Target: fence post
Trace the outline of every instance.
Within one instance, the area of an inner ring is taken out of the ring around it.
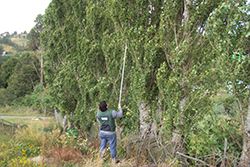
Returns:
[[[14,135],[14,130],[13,121],[12,124],[12,135]]]
[[[3,123],[3,119],[1,119],[2,121],[2,132],[4,135],[4,128]]]

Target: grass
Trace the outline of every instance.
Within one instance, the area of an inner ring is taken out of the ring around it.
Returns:
[[[11,38],[11,42],[12,41],[18,45],[21,46],[26,46],[28,41],[28,39],[22,37],[28,35],[26,34],[21,34],[21,38],[18,37],[18,36]],[[4,44],[0,44],[3,46],[3,50],[6,52],[10,53],[11,52],[12,54],[16,54],[18,52],[13,48],[15,47],[8,45]]]
[[[43,114],[42,114],[38,111],[25,107],[23,107],[13,108],[8,106],[6,107],[0,108],[0,119],[2,115],[3,116],[14,116],[19,117],[26,116],[33,117],[37,118],[37,119],[25,118],[5,118],[3,119],[12,123],[17,124],[31,126],[31,128],[39,129],[43,129],[45,127],[51,127],[55,125],[56,123],[56,122],[53,117],[46,115],[45,124],[42,118],[40,118],[38,119],[38,117],[43,117]]]
[[[7,106],[5,107],[0,107],[0,116],[43,116],[43,112],[42,114],[40,111],[32,109],[33,108],[23,107],[11,106]]]
[[[24,38],[22,38],[22,36],[26,35],[24,33],[23,35],[22,33],[21,38],[16,37],[18,38],[11,38],[11,40],[15,43],[20,46],[26,46],[26,44],[28,41],[28,39]]]
[[[55,126],[53,130],[49,132],[45,132],[41,130],[37,130],[44,127],[44,122],[40,119],[36,120],[24,118],[9,118],[7,121],[15,123],[27,124],[28,128],[19,130],[14,136],[6,136],[0,134],[0,144],[4,144],[8,145],[1,150],[0,146],[0,166],[7,154],[1,157],[1,152],[8,149],[13,155],[13,157],[19,157],[14,152],[15,150],[22,150],[21,153],[26,154],[16,159],[8,160],[8,163],[20,164],[30,158],[28,156],[32,152],[24,152],[23,150],[30,150],[38,148],[40,149],[39,155],[44,157],[44,161],[41,162],[47,165],[40,165],[43,166],[69,167],[92,166],[100,167],[125,166],[150,166],[152,163],[160,167],[165,166],[178,167],[183,165],[184,161],[175,157],[172,157],[173,153],[169,145],[170,138],[166,137],[161,137],[158,139],[151,139],[139,140],[136,133],[128,136],[125,136],[117,141],[117,154],[122,163],[116,164],[112,162],[109,149],[107,147],[106,158],[107,160],[104,164],[99,157],[100,140],[98,135],[88,137],[82,133],[80,133],[78,138],[71,137],[66,133],[61,131],[61,129]],[[198,138],[194,132],[194,136],[188,144],[193,147],[195,151],[199,150],[206,152],[203,148],[207,148],[206,142],[212,143],[208,137],[201,131]],[[226,135],[222,129],[229,126],[223,119],[227,118],[223,115],[216,115],[215,117],[218,122],[212,122],[212,125],[215,125],[214,130],[218,130],[218,138],[222,133]],[[234,150],[229,147],[235,147],[231,142],[227,151],[228,155],[228,165],[232,160],[231,156],[236,155],[230,152],[230,150]],[[46,121],[46,127],[54,126],[56,121],[52,117]],[[27,109],[27,111],[23,110],[23,113],[28,115],[37,113],[35,111]],[[208,153],[212,149],[218,147],[220,140],[217,139],[216,143],[214,143],[215,147],[208,149]],[[203,129],[205,122],[201,121],[200,129]],[[224,137],[220,137],[223,139],[221,144],[224,148]],[[12,109],[11,114],[19,113]],[[229,142],[230,140],[230,136],[225,136]],[[233,135],[238,136],[238,134],[232,132]],[[210,160],[205,159],[209,164]],[[11,113],[3,113],[8,115]],[[211,118],[207,117],[204,120]],[[232,126],[237,128],[237,125]],[[211,140],[215,140],[213,137]],[[161,145],[159,148],[159,142]],[[219,164],[213,162],[210,163]]]
[[[43,117],[43,114],[37,113],[0,113],[0,117],[3,116],[32,116]]]
[[[54,121],[53,117],[49,117],[51,118],[47,118],[45,121],[45,125],[44,122],[42,119],[38,119],[22,118],[8,118],[3,120],[5,120],[13,123],[16,124],[25,125],[23,124],[30,126],[32,127],[30,128],[40,129],[44,128],[44,124],[46,128],[47,127],[55,126],[53,125],[55,121]]]
[[[12,46],[4,44],[0,44],[3,46],[3,50],[6,52],[10,52],[14,54],[16,53],[16,52],[15,48],[14,50]]]

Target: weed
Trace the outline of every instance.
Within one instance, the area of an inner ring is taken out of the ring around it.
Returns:
[[[80,151],[76,151],[74,148],[70,147],[65,147],[67,146],[62,147],[58,146],[54,146],[49,150],[49,154],[46,155],[49,157],[51,158],[49,159],[53,159],[54,163],[58,164],[62,163],[63,165],[65,162],[70,163],[75,163],[83,161],[83,156]]]
[[[26,128],[24,128],[16,131],[15,138],[17,141],[18,142],[24,143],[28,143],[32,145],[42,146],[40,145],[42,145],[42,141],[44,134],[41,130],[36,129],[32,128],[29,126]]]

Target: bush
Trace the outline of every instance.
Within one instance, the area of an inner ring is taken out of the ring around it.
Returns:
[[[31,106],[41,111],[42,111],[42,104],[44,108],[46,106],[47,109],[45,110],[53,112],[52,109],[55,108],[55,104],[52,99],[52,98],[49,93],[49,89],[46,88],[39,84],[35,86],[34,90],[31,94],[27,94],[22,100],[21,104],[25,106],[31,107]],[[42,102],[43,100],[43,104]]]
[[[186,141],[187,141],[188,152],[190,156],[195,157],[200,157],[203,161],[207,161],[210,164],[217,165],[221,163],[221,158],[224,153],[225,139],[227,139],[227,153],[228,157],[238,157],[242,150],[238,144],[242,145],[242,137],[241,133],[240,124],[232,118],[230,118],[226,115],[216,115],[212,114],[209,116],[205,117],[201,123],[197,127],[193,128],[191,133]],[[227,159],[228,163],[232,163],[235,159]],[[212,163],[216,162],[216,164]],[[216,159],[216,161],[213,160]]]
[[[44,137],[44,135],[43,131],[37,129],[31,128],[29,125],[27,128],[23,128],[19,130],[16,131],[15,138],[17,142],[24,143],[28,143],[32,145],[40,146],[42,145],[42,141]]]

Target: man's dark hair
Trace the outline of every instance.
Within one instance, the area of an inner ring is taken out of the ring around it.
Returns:
[[[107,110],[107,105],[106,101],[102,101],[101,103],[100,101],[99,108],[102,112],[103,112]]]

